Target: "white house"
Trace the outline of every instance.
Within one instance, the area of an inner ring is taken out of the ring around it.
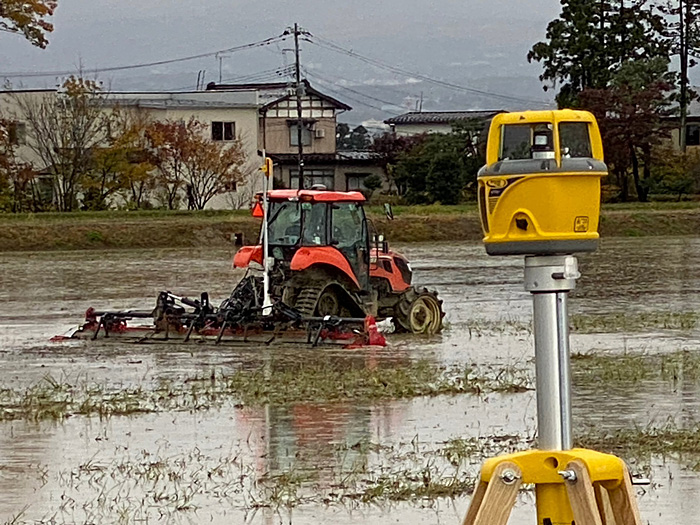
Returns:
[[[225,142],[240,139],[246,156],[245,179],[231,194],[217,196],[206,206],[210,208],[245,207],[262,185],[262,176],[258,170],[262,163],[262,150],[275,159],[276,178],[291,188],[299,182],[295,179],[298,163],[296,99],[293,84],[282,83],[209,85],[205,91],[173,92],[109,92],[105,98],[105,106],[115,106],[138,109],[147,113],[150,119],[159,121],[196,119],[209,125],[207,133],[211,140]],[[363,177],[378,171],[371,154],[350,156],[338,154],[335,145],[336,114],[352,109],[347,105],[318,91],[304,81],[304,94],[301,101],[302,109],[304,164],[306,183],[324,182],[331,189],[343,190],[361,188]],[[56,97],[58,89],[0,91],[0,116],[15,122],[19,156],[23,161],[32,163],[38,171],[46,168],[27,145],[27,127],[18,108],[18,100],[27,97]]]

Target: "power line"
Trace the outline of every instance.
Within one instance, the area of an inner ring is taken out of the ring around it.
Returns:
[[[512,102],[535,104],[542,106],[548,106],[550,103],[495,93],[456,84],[438,79],[419,73],[406,70],[401,68],[360,54],[354,51],[346,49],[339,45],[331,41],[315,35],[313,40],[309,40],[316,46],[349,56],[356,59],[374,66],[399,74],[403,76],[417,78],[433,84],[455,90],[462,91]]]
[[[277,36],[268,38],[263,40],[216,51],[172,59],[121,66],[87,69],[80,71],[83,73],[101,73],[128,70],[157,66],[199,59],[224,54],[232,53],[253,48],[266,46],[287,38],[287,35],[282,34]],[[27,72],[12,72],[4,73],[0,72],[0,77],[9,78],[29,78],[40,77],[59,76],[75,74],[77,70],[65,70],[61,71]]]
[[[335,87],[339,87],[343,89],[348,89],[337,85],[328,83],[324,89],[334,95],[341,98],[345,98],[363,106],[383,112],[392,115],[398,115],[402,113],[398,111],[388,110],[384,108],[368,103],[357,98],[346,94],[347,93],[341,93],[332,88]],[[327,87],[331,84],[333,87]]]
[[[380,84],[379,86],[384,90],[389,90],[403,97],[409,97],[413,98],[417,97],[416,93],[405,90],[399,89],[394,85],[386,84]],[[324,72],[327,81],[352,83],[352,80],[335,75],[331,75],[326,72]],[[401,105],[375,98],[374,100],[388,104],[400,106]],[[306,72],[311,75],[318,75],[317,71],[311,72],[305,69]],[[372,98],[371,96],[364,93],[356,92],[357,93]],[[370,88],[374,85],[365,85]],[[350,89],[343,85],[344,89]]]
[[[221,83],[228,83],[233,82],[244,83],[261,82],[269,80],[273,80],[279,77],[286,76],[289,72],[291,66],[287,66],[263,71],[246,75],[236,76],[223,79]],[[191,84],[171,89],[171,91],[188,91],[193,89]]]
[[[401,107],[401,105],[394,102],[390,102],[367,94],[353,89],[346,86],[335,83],[333,81],[323,77],[314,72],[310,72],[306,69],[304,69],[306,75],[318,80],[324,84],[336,87],[350,92],[362,97],[391,106],[397,107]]]

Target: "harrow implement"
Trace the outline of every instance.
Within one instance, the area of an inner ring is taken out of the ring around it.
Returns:
[[[151,342],[209,342],[216,345],[228,343],[305,343],[314,346],[321,344],[341,344],[345,346],[385,345],[385,339],[378,330],[373,317],[308,316],[280,301],[274,302],[270,308],[263,308],[261,293],[263,280],[259,277],[246,276],[235,288],[229,297],[217,307],[213,306],[206,291],[198,300],[176,295],[168,291],[160,292],[153,310],[100,311],[90,308],[86,311],[84,324],[66,335],[57,337],[54,341],[69,339],[111,339],[142,343]]]

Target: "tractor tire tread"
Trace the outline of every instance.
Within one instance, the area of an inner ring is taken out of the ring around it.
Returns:
[[[408,332],[412,332],[410,318],[411,308],[415,300],[423,296],[429,296],[437,303],[440,313],[440,322],[436,332],[439,332],[442,328],[442,320],[445,314],[442,308],[443,302],[438,296],[437,292],[424,287],[417,289],[412,286],[401,294],[401,297],[395,308],[395,313],[393,320],[397,331]]]

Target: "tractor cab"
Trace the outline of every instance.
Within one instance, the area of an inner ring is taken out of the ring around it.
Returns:
[[[315,264],[324,264],[331,262],[340,269],[362,290],[367,290],[369,286],[369,245],[367,225],[363,207],[364,197],[360,192],[338,192],[318,190],[274,190],[268,193],[269,205],[268,236],[271,256],[277,264],[302,269]],[[345,259],[344,265],[341,258]]]
[[[269,253],[275,269],[285,273],[316,267],[335,274],[357,292],[369,290],[369,240],[367,223],[363,207],[365,199],[361,192],[339,192],[314,189],[310,190],[273,190],[268,193],[268,232]],[[259,246],[242,248],[234,259],[234,267],[247,267],[251,260],[262,264],[262,252]],[[256,207],[261,206],[262,195],[258,195]]]
[[[368,223],[363,206],[366,198],[359,192],[342,192],[311,189],[307,190],[272,190],[267,193],[268,209],[268,269],[272,300],[282,302],[309,316],[376,316],[379,320],[391,317],[399,330],[424,333],[435,333],[441,329],[443,315],[440,302],[435,293],[425,289],[416,289],[411,284],[412,272],[407,259],[399,253],[389,250],[387,243],[379,236],[370,242]],[[234,257],[234,268],[248,267],[252,261],[263,264],[263,246],[243,246]],[[253,215],[263,216],[262,194],[258,194]]]

